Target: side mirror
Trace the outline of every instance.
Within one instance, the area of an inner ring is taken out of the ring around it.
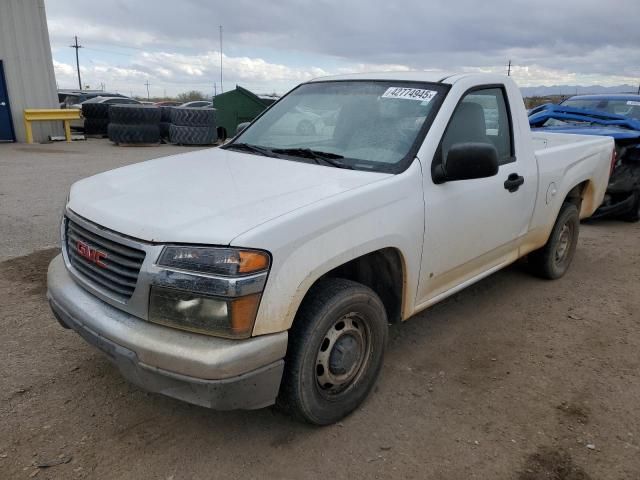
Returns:
[[[452,145],[442,163],[436,167],[433,173],[433,179],[436,184],[452,181],[486,178],[496,175],[499,167],[497,150],[492,144],[486,143],[478,143],[466,142]]]
[[[237,135],[239,134],[250,125],[251,122],[245,122],[238,124],[236,130],[235,135]]]

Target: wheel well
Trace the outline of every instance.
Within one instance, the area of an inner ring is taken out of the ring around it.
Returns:
[[[569,203],[574,204],[577,208],[580,213],[582,204],[586,192],[589,186],[589,182],[590,181],[586,180],[572,188],[568,193],[564,200],[564,203]]]
[[[385,248],[359,257],[333,269],[325,274],[320,278],[335,277],[348,279],[362,284],[370,288],[379,296],[385,307],[389,322],[399,322],[402,317],[402,310],[404,279],[404,272],[402,258],[397,249],[391,248]]]

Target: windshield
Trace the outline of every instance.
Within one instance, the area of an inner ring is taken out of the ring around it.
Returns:
[[[439,104],[444,93],[444,87],[438,84],[388,81],[330,81],[304,84],[293,91],[276,104],[225,148],[231,149],[243,147],[251,153],[308,161],[320,159],[337,167],[383,171],[398,171],[402,162],[412,151],[421,131],[425,131],[435,111],[434,106]]]
[[[569,99],[562,102],[562,106],[592,110],[597,110],[613,114],[625,116],[631,118],[640,120],[640,100],[637,101],[624,99],[579,99]]]

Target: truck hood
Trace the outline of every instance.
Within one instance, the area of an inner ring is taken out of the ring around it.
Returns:
[[[106,228],[135,238],[152,242],[175,242],[229,245],[234,238],[256,226],[292,211],[334,195],[389,177],[390,174],[342,169],[213,148],[158,159],[116,169],[81,180],[72,186],[67,207],[79,215]]]

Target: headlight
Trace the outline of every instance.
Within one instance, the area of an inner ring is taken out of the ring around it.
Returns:
[[[252,250],[244,250],[224,248],[170,246],[165,247],[158,261],[158,265],[167,267],[207,274],[233,276],[248,274],[266,270],[269,268],[270,260],[269,256],[264,252]]]
[[[270,257],[268,253],[255,250],[211,247],[167,246],[163,250],[157,262],[157,266],[172,269],[164,271],[164,276],[159,276],[150,290],[149,309],[149,321],[177,328],[205,334],[230,338],[246,338],[251,336],[267,274],[270,264]],[[251,287],[247,292],[237,286],[239,281],[248,282]]]
[[[154,322],[177,328],[205,334],[237,339],[251,336],[260,300],[261,294],[254,294],[236,298],[209,297],[184,291],[161,287],[153,286],[150,294],[149,319]]]

